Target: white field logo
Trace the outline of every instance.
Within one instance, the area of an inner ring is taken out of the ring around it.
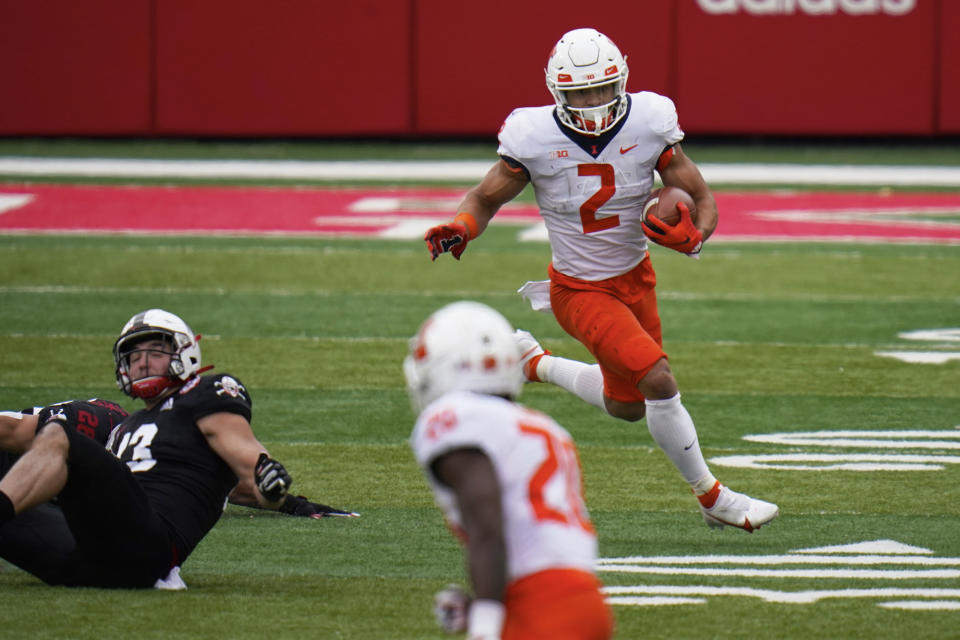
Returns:
[[[960,328],[942,328],[938,329],[923,329],[898,333],[899,338],[912,341],[933,344],[934,350],[882,350],[874,352],[876,356],[892,358],[911,364],[943,364],[955,360],[960,360],[960,351],[955,350],[955,345],[960,343]]]
[[[929,431],[914,430],[890,431],[816,431],[745,435],[743,439],[752,442],[781,445],[791,449],[790,453],[727,455],[710,458],[710,464],[738,468],[806,471],[840,470],[845,471],[942,471],[946,465],[960,464],[960,456],[952,453],[960,451],[960,428],[955,430]],[[798,447],[848,448],[861,451],[874,449],[883,453],[863,453],[859,452],[839,453],[795,452]],[[889,453],[895,449],[900,453]]]
[[[883,14],[887,15],[900,16],[910,13],[916,7],[916,0],[697,0],[697,4],[704,12],[715,15],[736,13],[740,11],[753,15],[791,15],[795,14],[818,15],[832,15],[843,13],[854,16]]]
[[[793,550],[781,555],[634,556],[598,559],[597,569],[600,573],[657,576],[672,576],[674,584],[613,585],[613,577],[604,575],[606,600],[612,605],[631,606],[650,606],[704,604],[707,598],[724,597],[752,597],[766,602],[785,604],[810,604],[825,600],[848,599],[872,599],[880,608],[918,610],[960,610],[960,590],[955,586],[960,578],[960,557],[934,557],[932,550],[891,540],[874,540],[849,544]],[[771,581],[799,579],[830,581],[831,586],[841,583],[842,588],[818,589],[793,591],[770,588]],[[707,586],[702,581],[708,577],[735,578],[739,586]],[[914,588],[901,586],[905,580],[923,580],[932,586]],[[690,584],[675,584],[678,577],[690,577]],[[752,580],[762,580],[763,586],[749,586]]]
[[[948,465],[960,464],[960,424],[953,430],[853,430],[790,432],[744,435],[746,441],[785,446],[792,450],[787,453],[727,455],[711,458],[710,463],[722,466],[740,468],[811,471],[841,470],[846,471],[940,471]],[[911,364],[944,364],[953,360],[960,360],[960,351],[947,351],[943,349],[960,341],[960,328],[939,328],[902,332],[897,336],[902,339],[932,343],[937,350],[910,351],[898,350],[875,351],[876,356],[893,358]],[[845,453],[819,453],[816,448],[847,449],[853,450]],[[811,451],[796,451],[805,447]]]

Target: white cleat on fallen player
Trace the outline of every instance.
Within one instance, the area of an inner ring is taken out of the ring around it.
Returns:
[[[541,382],[536,373],[536,366],[539,361],[539,356],[548,355],[550,352],[542,348],[538,341],[527,331],[518,329],[514,331],[514,336],[520,349],[521,355],[520,363],[524,374],[528,382]]]
[[[721,528],[725,526],[734,526],[750,532],[768,523],[778,516],[780,510],[776,504],[752,498],[744,494],[736,492],[721,484],[719,495],[711,508],[700,507],[705,522],[712,528]]]

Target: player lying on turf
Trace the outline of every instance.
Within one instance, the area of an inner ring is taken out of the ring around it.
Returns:
[[[499,160],[464,198],[453,221],[427,230],[425,237],[432,259],[450,251],[458,260],[470,242],[480,235],[500,208],[532,184],[553,249],[548,282],[527,284],[540,309],[551,310],[563,329],[583,344],[598,361],[592,364],[552,356],[526,331],[517,332],[528,380],[555,384],[615,417],[634,422],[646,417],[649,432],[695,493],[704,519],[711,526],[732,525],[750,532],[778,516],[777,505],[735,492],[718,482],[706,465],[692,418],[684,406],[662,344],[662,332],[655,291],[656,278],[648,253],[648,240],[695,258],[718,223],[715,199],[696,165],[681,149],[682,132],[672,100],[651,92],[627,93],[627,60],[609,38],[593,29],[576,29],[561,36],[547,61],[546,82],[555,105],[514,109],[499,131]],[[684,204],[672,226],[653,216],[643,219],[644,208],[657,171],[665,185],[679,187],[693,197],[696,218]]]
[[[425,321],[412,342],[404,366],[411,402],[419,414],[410,441],[417,460],[449,524],[465,543],[472,598],[455,586],[438,593],[434,610],[443,629],[452,632],[467,630],[470,640],[604,640],[612,636],[613,620],[593,570],[598,542],[583,499],[578,455],[570,435],[548,416],[513,403],[523,385],[520,355],[510,324],[492,308],[471,301],[444,306]]]
[[[40,425],[54,419],[105,446],[111,430],[128,415],[125,409],[109,401],[95,398],[85,401],[71,400],[44,407],[32,407],[19,411],[0,411],[0,478],[8,471],[19,456],[27,450]],[[288,494],[278,511],[289,515],[316,518],[331,516],[350,517],[358,514],[311,501],[305,497]],[[261,506],[232,490],[229,499],[230,504],[257,508]]]
[[[77,411],[73,424],[55,408],[37,417],[37,432],[29,446],[0,481],[0,556],[53,585],[142,588],[165,584],[219,518],[230,492],[272,510],[281,507],[293,481],[282,464],[271,458],[250,429],[251,403],[245,387],[229,374],[201,375],[200,350],[194,333],[179,317],[155,308],[135,315],[127,322],[114,346],[117,381],[125,393],[143,401],[146,408],[128,416],[112,431],[106,449],[78,427],[90,421]],[[110,406],[96,405],[96,420],[114,421],[120,417]],[[24,535],[23,518],[34,528],[32,535]],[[59,510],[47,503],[56,497]]]

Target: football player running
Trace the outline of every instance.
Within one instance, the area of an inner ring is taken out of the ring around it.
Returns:
[[[613,620],[593,570],[597,554],[596,534],[584,504],[578,456],[570,435],[548,416],[513,403],[524,383],[519,349],[508,321],[494,309],[475,302],[456,302],[435,312],[423,324],[411,342],[404,370],[412,405],[419,415],[409,443],[452,530],[465,544],[472,597],[458,587],[449,587],[436,595],[434,612],[440,625],[448,632],[467,631],[469,640],[604,640],[612,636]]]
[[[555,384],[618,418],[634,422],[646,417],[650,434],[693,489],[706,523],[717,528],[728,524],[750,532],[778,516],[778,506],[728,489],[712,475],[701,452],[694,423],[685,408],[662,345],[661,324],[655,296],[655,275],[648,252],[647,239],[696,259],[718,223],[715,199],[696,165],[680,148],[683,135],[672,100],[648,91],[627,94],[627,60],[608,37],[588,27],[563,34],[548,58],[545,80],[555,105],[514,109],[500,129],[498,160],[480,183],[466,194],[453,221],[429,229],[424,237],[433,259],[448,251],[458,260],[468,245],[482,233],[498,210],[531,183],[549,234],[552,253],[548,282],[529,283],[521,290],[539,309],[551,310],[563,329],[586,346],[597,361],[597,365],[552,356],[526,331],[517,331],[527,380]],[[670,227],[652,215],[644,223],[642,213],[657,171],[664,185],[685,189],[694,198],[696,217],[681,202],[679,222]]]
[[[106,449],[62,412],[40,413],[33,442],[0,480],[0,555],[50,584],[120,588],[183,587],[177,570],[222,514],[224,504],[230,492],[273,510],[281,506],[293,481],[281,463],[271,458],[250,429],[251,403],[243,384],[228,374],[202,376],[199,340],[181,318],[158,308],[137,314],[127,322],[113,348],[118,385],[126,394],[144,401],[145,408],[129,416],[111,432]],[[18,519],[32,517],[56,496],[62,522],[48,535],[8,535],[7,522],[16,530]]]

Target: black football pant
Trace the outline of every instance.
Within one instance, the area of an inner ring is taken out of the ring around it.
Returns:
[[[165,578],[174,563],[174,552],[167,526],[155,513],[135,477],[125,465],[101,445],[71,429],[63,428],[70,442],[67,483],[54,504],[43,504],[23,512],[0,528],[0,557],[53,585],[129,588],[151,588],[158,578]],[[0,475],[5,474],[12,462],[12,456],[3,453],[0,457]]]

